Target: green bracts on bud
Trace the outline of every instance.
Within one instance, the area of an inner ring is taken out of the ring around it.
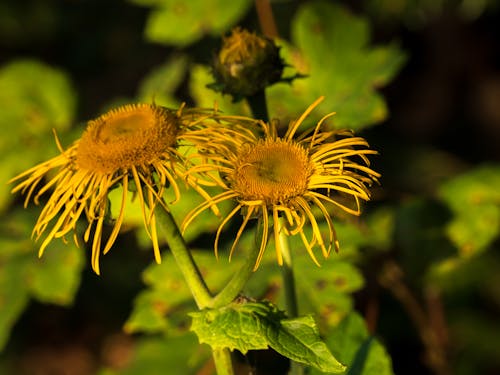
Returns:
[[[279,54],[279,49],[272,40],[257,35],[241,28],[235,28],[229,36],[224,38],[222,47],[214,59],[213,70],[213,74],[216,81],[208,86],[213,90],[232,95],[235,102],[243,98],[251,96],[271,85],[281,80],[284,64]]]

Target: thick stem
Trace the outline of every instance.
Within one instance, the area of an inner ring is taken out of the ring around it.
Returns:
[[[254,118],[267,122],[269,121],[268,109],[266,99],[265,90],[261,90],[255,94],[246,98],[247,102],[251,109]]]
[[[293,268],[293,262],[292,257],[289,246],[288,238],[284,232],[280,227],[279,234],[279,239],[281,247],[281,251],[283,258],[283,265],[281,268],[282,278],[284,287],[286,308],[288,315],[293,318],[298,316],[298,305],[296,293],[295,280]],[[282,219],[274,225],[282,225]]]
[[[212,306],[212,297],[208,288],[184,240],[176,223],[171,214],[161,205],[155,206],[155,216],[158,221],[159,226],[165,236],[168,245],[185,279],[199,309]],[[216,369],[218,375],[234,375],[230,351],[226,349],[213,350],[213,357]]]
[[[295,284],[295,280],[293,268],[293,261],[289,246],[288,237],[282,229],[283,221],[282,217],[278,222],[273,224],[281,226],[278,228],[279,234],[279,238],[283,260],[283,265],[281,269],[285,296],[286,309],[289,317],[293,318],[298,316],[298,303]],[[304,375],[304,369],[302,365],[291,360],[290,363],[290,375]]]
[[[158,204],[155,208],[155,214],[159,227],[164,235],[168,245],[186,281],[198,307],[201,309],[211,305],[212,297],[210,292],[188,248],[172,215],[162,205]]]
[[[255,0],[255,5],[258,17],[261,30],[264,35],[269,38],[278,38],[278,33],[271,5],[269,0]]]
[[[240,293],[253,273],[255,264],[259,254],[259,246],[253,246],[244,263],[240,268],[233,276],[226,286],[213,298],[211,307],[215,308],[224,306],[232,302]]]
[[[228,348],[218,349],[213,351],[213,357],[216,369],[217,375],[234,375],[231,353]]]

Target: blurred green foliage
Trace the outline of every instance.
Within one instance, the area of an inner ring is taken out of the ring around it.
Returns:
[[[145,29],[145,35],[148,40],[159,43],[181,46],[186,46],[200,39],[207,34],[214,36],[218,36],[239,20],[245,13],[251,5],[251,0],[234,0],[230,2],[222,0],[196,0],[187,2],[180,0],[128,0],[133,3],[154,8],[150,11]]]
[[[74,121],[77,98],[76,94],[69,79],[65,73],[34,60],[17,60],[3,66],[0,70],[0,98],[3,108],[0,114],[0,128],[8,133],[0,139],[0,152],[3,162],[3,166],[0,170],[0,177],[2,181],[7,181],[16,174],[21,172],[44,160],[48,154],[55,154],[56,150],[51,129],[61,132],[69,129]],[[10,188],[7,184],[0,184],[0,210],[3,210],[12,199]],[[22,149],[22,157],[19,156]]]

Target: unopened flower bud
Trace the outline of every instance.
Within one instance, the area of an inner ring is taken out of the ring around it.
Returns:
[[[232,95],[234,100],[236,101],[244,97],[252,96],[266,87],[281,80],[284,64],[279,54],[279,49],[272,40],[257,35],[241,28],[234,28],[230,36],[223,38],[223,44],[218,54],[214,60],[213,72],[216,82],[208,86],[214,90]]]

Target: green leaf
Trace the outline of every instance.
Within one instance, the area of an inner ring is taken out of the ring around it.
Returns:
[[[353,306],[352,298],[350,294],[361,289],[364,285],[364,280],[360,271],[353,265],[347,262],[331,259],[336,256],[332,253],[332,258],[322,261],[321,267],[317,267],[307,256],[296,257],[294,261],[294,266],[299,298],[301,307],[308,309],[305,311],[314,311],[328,326],[335,326],[352,310]]]
[[[0,239],[0,349],[5,345],[11,328],[26,306],[30,297],[45,303],[52,303],[67,306],[72,303],[80,283],[81,273],[84,263],[83,252],[71,243],[65,245],[61,240],[54,240],[46,250],[44,255],[41,259],[37,258],[36,245],[30,240],[31,226],[36,221],[35,210],[19,210],[11,213],[8,218],[2,217]]]
[[[245,354],[249,350],[267,349],[269,346],[287,358],[319,369],[324,372],[339,373],[344,371],[345,367],[332,356],[325,344],[321,341],[317,327],[312,317],[308,316],[292,319],[286,319],[283,312],[279,311],[275,306],[265,302],[248,302],[246,303],[233,303],[223,308],[204,310],[200,312],[191,313],[193,320],[191,329],[198,335],[200,343],[207,343],[214,349],[228,348],[232,350],[236,349]]]
[[[53,128],[60,131],[68,129],[73,120],[76,107],[76,96],[68,77],[62,72],[35,60],[18,60],[3,66],[0,70],[0,102],[2,102],[3,109],[0,114],[0,128],[9,130],[9,134],[22,135],[38,135],[47,133]]]
[[[4,264],[5,260],[0,254],[0,262],[2,265],[0,268],[0,350],[2,350],[9,338],[11,328],[15,323],[26,307],[29,301],[29,294],[27,288],[19,287],[23,282],[22,277],[24,268],[24,264],[17,259],[13,260],[9,259],[8,263]]]
[[[49,155],[53,155],[57,150],[51,130],[64,131],[69,128],[74,118],[76,107],[76,94],[67,76],[62,72],[35,60],[17,60],[0,68],[0,100],[2,107],[0,114],[0,130],[7,135],[0,138],[0,154],[2,158],[2,164],[0,170],[0,181],[7,181],[19,173],[44,159]],[[3,182],[0,186],[0,210],[4,209],[12,199],[10,192],[12,187]]]
[[[164,0],[155,2],[154,7],[148,17],[145,32],[147,39],[154,42],[165,44],[170,44],[180,46],[186,46],[198,40],[207,34],[215,36],[219,35],[227,30],[236,23],[247,11],[251,3],[251,0],[234,0],[230,2],[223,0],[194,0],[190,1],[174,0]],[[154,5],[149,0],[146,5]]]
[[[175,108],[179,107],[180,103],[175,97],[174,93],[181,83],[187,69],[187,57],[183,55],[176,55],[165,63],[157,67],[146,76],[142,81],[138,91],[138,100],[146,103],[154,102],[155,104],[171,108]]]
[[[25,282],[29,288],[32,296],[41,302],[52,303],[64,306],[71,305],[78,289],[81,279],[81,272],[85,264],[85,261],[82,250],[77,248],[72,242],[65,243],[59,240],[57,240],[52,243],[44,254],[38,261],[36,259],[30,259],[26,267],[27,276]]]
[[[163,197],[164,197],[175,220],[180,225],[188,212],[204,201],[200,194],[193,189],[187,187],[183,182],[178,185],[180,192],[182,198],[174,204],[168,204],[176,199],[172,189],[167,189]],[[123,227],[131,227],[137,229],[137,238],[141,248],[151,248],[151,240],[145,229],[142,208],[139,200],[131,197],[126,203]],[[183,237],[188,242],[193,240],[202,234],[207,233],[214,233],[221,221],[212,211],[206,210],[200,214],[196,220],[194,220],[186,230]],[[108,192],[108,198],[111,203],[111,216],[114,218],[118,216],[122,198],[122,188],[120,187]],[[222,218],[228,212],[231,206],[231,202],[227,201],[218,205]],[[212,187],[207,187],[206,191],[212,196],[219,191]],[[205,248],[213,251],[213,241]],[[159,240],[160,245],[164,244],[164,239],[160,237]]]
[[[328,332],[326,341],[328,346],[334,355],[347,365],[347,374],[352,375],[393,375],[391,359],[383,346],[374,337],[369,335],[366,328],[363,319],[356,313],[354,312],[349,315],[334,329]],[[311,373],[313,375],[321,374],[314,369]]]
[[[169,332],[176,331],[185,324],[185,313],[194,309],[195,305],[190,291],[185,282],[181,272],[172,256],[163,256],[161,264],[151,264],[143,273],[143,279],[147,287],[135,298],[133,310],[124,327],[128,333],[142,332]],[[193,255],[208,285],[214,290],[222,288],[238,266],[238,262],[218,261],[211,252],[194,252]]]
[[[307,78],[293,80],[291,85],[278,84],[269,88],[268,95],[271,117],[280,118],[296,118],[312,103],[320,96],[325,96],[325,100],[311,116],[316,120],[335,110],[338,114],[332,119],[337,127],[345,127],[357,130],[368,125],[383,121],[387,116],[387,108],[383,97],[374,89],[386,85],[399,70],[405,61],[405,56],[396,45],[369,47],[369,26],[367,20],[351,13],[342,6],[332,2],[321,1],[306,3],[300,7],[292,23],[292,41],[296,48],[284,43],[282,49],[284,60]]]
[[[200,65],[194,65],[191,69],[190,74],[189,87],[190,93],[199,107],[208,108],[213,108],[215,104],[223,113],[231,115],[242,115],[251,116],[251,111],[246,101],[242,101],[235,103],[232,102],[232,96],[220,93],[208,88],[207,85],[213,82],[214,78],[210,73],[210,69],[208,66]]]
[[[467,257],[483,251],[498,237],[500,229],[500,191],[498,187],[500,183],[500,165],[485,165],[460,175],[444,183],[439,190],[439,195],[455,215],[447,227],[447,235],[458,249],[461,256]]]
[[[189,332],[184,335],[172,337],[154,337],[144,338],[137,341],[134,346],[134,351],[130,362],[125,368],[118,371],[107,369],[103,369],[97,374],[102,375],[162,375],[195,374],[199,373],[201,365],[210,357],[210,353],[202,347],[197,348],[196,337]]]
[[[332,252],[326,260],[317,250],[316,255],[321,266],[319,267],[314,263],[305,249],[300,236],[293,236],[289,237],[290,248],[293,254],[294,264],[300,308],[301,312],[313,312],[321,319],[321,323],[334,327],[353,310],[353,299],[351,294],[363,288],[364,280],[360,271],[353,262],[359,259],[368,249],[372,251],[385,251],[391,246],[395,219],[394,210],[387,207],[381,207],[366,216],[362,223],[336,222],[335,227],[340,243],[340,249],[339,253]],[[281,294],[282,283],[279,267],[276,261],[276,255],[272,248],[272,240],[259,268],[246,285],[244,292],[251,297],[258,298],[264,296],[281,306],[284,302]],[[242,237],[243,249],[253,245],[253,236]],[[327,224],[323,222],[318,224],[323,234],[328,231]],[[306,236],[310,238],[312,234],[309,228],[304,228]],[[359,251],[363,247],[363,254]]]
[[[399,205],[396,215],[395,240],[396,246],[399,250],[399,262],[405,271],[405,275],[408,280],[419,283],[425,278],[428,271],[436,262],[440,262],[456,253],[455,249],[446,236],[443,230],[446,223],[449,218],[449,214],[444,206],[433,200],[425,199],[421,197],[415,197],[411,199],[406,199],[403,203]]]

